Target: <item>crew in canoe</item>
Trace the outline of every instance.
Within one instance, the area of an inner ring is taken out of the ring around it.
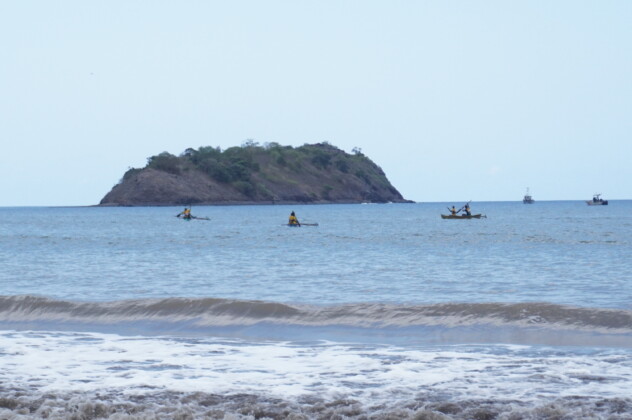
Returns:
[[[291,226],[301,226],[300,223],[297,218],[294,211],[292,211],[289,217],[289,219],[288,224]]]
[[[455,206],[447,207],[451,214],[447,215],[441,214],[441,219],[475,219],[486,218],[486,216],[481,214],[472,214],[471,209],[468,202],[459,209],[457,210]],[[464,214],[459,214],[462,210]]]

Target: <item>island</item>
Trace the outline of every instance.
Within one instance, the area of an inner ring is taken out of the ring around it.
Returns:
[[[131,168],[101,201],[100,206],[139,206],[249,204],[317,204],[340,203],[400,203],[409,202],[391,185],[382,169],[356,148],[350,154],[328,143],[306,144],[300,147],[284,146],[274,143],[259,144],[248,140],[240,146],[224,149],[208,146],[195,149],[189,148],[178,156],[165,152],[149,157],[145,168]]]

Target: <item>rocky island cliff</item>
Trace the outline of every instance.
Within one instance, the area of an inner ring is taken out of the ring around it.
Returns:
[[[152,205],[222,204],[343,203],[363,203],[408,202],[391,184],[382,170],[358,149],[354,149],[354,154],[349,154],[327,143],[307,144],[297,148],[271,143],[261,146],[253,142],[247,142],[240,147],[233,147],[223,150],[212,147],[185,150],[179,157],[166,152],[150,157],[145,168],[132,168],[126,172],[119,183],[101,200],[100,205],[137,206]]]

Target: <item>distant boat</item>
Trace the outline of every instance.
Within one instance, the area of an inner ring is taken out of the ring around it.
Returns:
[[[535,202],[529,192],[529,188],[528,187],[526,193],[523,198],[523,203],[526,204],[532,204]]]
[[[593,199],[585,202],[590,206],[597,205],[608,205],[608,201],[601,198],[601,194],[594,194]]]

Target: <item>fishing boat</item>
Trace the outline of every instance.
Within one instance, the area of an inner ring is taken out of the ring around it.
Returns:
[[[535,202],[529,192],[529,188],[528,187],[526,193],[523,198],[523,203],[526,204],[532,204]]]
[[[591,206],[596,205],[608,205],[608,201],[601,198],[601,194],[594,194],[593,199],[591,200],[586,201],[587,204]]]
[[[441,214],[441,218],[444,219],[479,219],[482,217],[486,217],[485,215],[479,214],[465,215],[467,214],[461,215],[447,215]]]

